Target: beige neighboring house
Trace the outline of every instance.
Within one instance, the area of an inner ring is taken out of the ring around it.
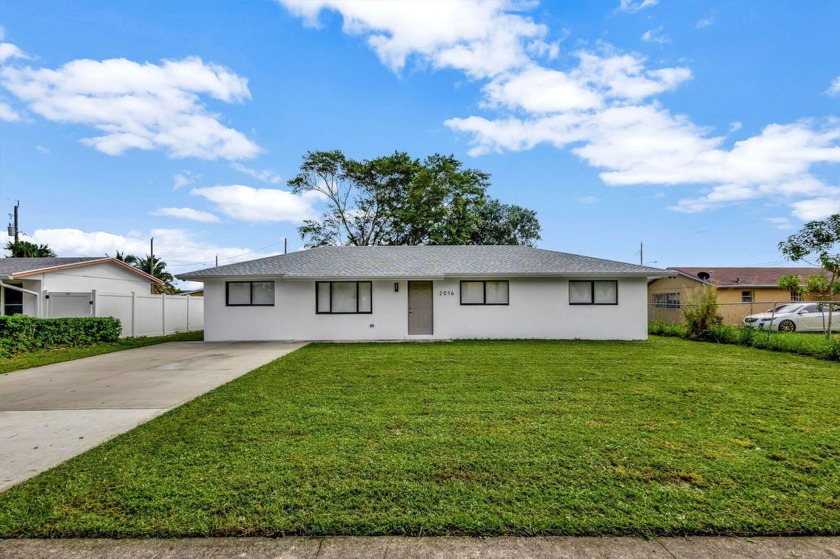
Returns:
[[[705,285],[717,288],[718,311],[727,324],[740,325],[743,318],[751,314],[767,311],[775,305],[800,300],[820,300],[819,295],[799,295],[778,287],[779,279],[787,275],[795,274],[800,276],[804,282],[808,276],[819,274],[831,275],[825,271],[815,267],[801,268],[782,267],[774,268],[732,267],[672,267],[667,269],[675,274],[671,277],[653,279],[648,285],[649,321],[679,322],[681,318],[681,306],[691,299],[692,295]]]

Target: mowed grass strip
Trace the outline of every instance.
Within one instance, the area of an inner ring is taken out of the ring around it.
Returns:
[[[678,534],[795,535],[840,533],[840,366],[824,361],[733,346],[694,343],[678,339],[656,338],[646,342],[526,341],[417,344],[314,344],[261,368],[73,460],[0,495],[0,537],[193,536],[327,534],[494,535],[674,535]]]

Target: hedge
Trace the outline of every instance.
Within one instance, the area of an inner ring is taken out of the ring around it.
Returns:
[[[6,356],[16,353],[44,349],[85,346],[100,342],[114,342],[119,340],[121,332],[121,324],[119,319],[111,317],[61,318],[42,319],[24,315],[12,315],[10,316],[0,316],[0,355]]]

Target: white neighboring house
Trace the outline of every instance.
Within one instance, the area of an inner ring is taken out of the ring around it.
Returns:
[[[647,279],[670,275],[666,270],[522,246],[376,246],[368,247],[323,247],[181,274],[179,279],[204,282],[205,341],[251,340],[407,340],[480,338],[609,339],[631,340],[647,338]]]
[[[80,293],[96,291],[122,293],[151,294],[153,285],[163,284],[158,279],[114,258],[74,257],[45,257],[41,258],[0,258],[0,314],[24,314],[32,316],[47,316],[49,301],[46,296],[50,293]],[[61,312],[52,312],[49,316],[62,316]],[[71,313],[76,316],[80,313]]]

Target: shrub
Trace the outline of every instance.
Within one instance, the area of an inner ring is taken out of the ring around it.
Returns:
[[[111,317],[67,318],[57,318],[43,319],[22,315],[0,316],[0,354],[7,356],[14,353],[53,348],[85,346],[100,342],[111,342],[118,341],[121,333],[121,325],[119,319]]]
[[[715,337],[719,334],[711,333],[713,328],[721,325],[722,318],[717,314],[716,289],[708,286],[691,294],[683,308],[683,316],[686,327],[686,337],[694,339],[706,339],[710,337]]]
[[[671,337],[685,337],[685,329],[682,325],[669,323],[660,320],[649,323],[649,334]]]

